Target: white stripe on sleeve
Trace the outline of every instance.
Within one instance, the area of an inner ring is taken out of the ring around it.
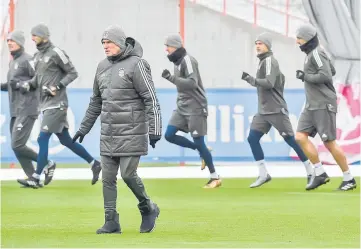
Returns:
[[[271,57],[267,57],[266,60],[266,75],[270,75],[271,71]]]
[[[184,61],[185,60],[188,73],[188,75],[192,74],[193,73],[193,69],[191,61],[189,55],[187,55],[184,57]]]
[[[160,114],[157,107],[157,101],[154,88],[153,87],[149,82],[151,77],[150,76],[147,72],[143,62],[141,59],[138,64],[143,80],[144,81],[152,99],[153,110],[155,122],[155,135],[161,135],[161,121]]]
[[[54,47],[53,50],[57,53],[64,64],[67,64],[69,61],[67,57],[65,55],[62,50],[57,47]]]
[[[318,66],[318,67],[322,67],[323,65],[322,61],[321,60],[318,52],[316,48],[313,52],[313,56]]]

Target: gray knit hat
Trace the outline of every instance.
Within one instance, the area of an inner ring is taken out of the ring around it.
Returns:
[[[32,28],[31,33],[31,34],[39,37],[42,38],[46,39],[49,38],[50,34],[48,27],[45,24],[41,23]]]
[[[266,45],[269,50],[273,49],[272,48],[272,38],[270,33],[264,32],[266,33],[262,33],[256,38],[255,42],[259,41]]]
[[[23,32],[19,30],[14,30],[14,31],[8,34],[7,40],[11,40],[17,43],[20,47],[24,47],[25,41],[25,37]]]
[[[126,40],[126,36],[123,30],[123,29],[118,26],[114,25],[112,25],[107,28],[106,29],[103,33],[101,41],[105,40],[109,40],[122,49],[120,50],[125,50],[126,46],[125,42]]]
[[[178,48],[184,47],[183,46],[183,42],[181,36],[178,34],[172,34],[168,36],[165,41],[164,45],[171,47]]]
[[[312,38],[316,36],[317,33],[316,28],[309,24],[303,24],[297,29],[296,33],[296,37],[305,40],[307,42],[312,39]]]

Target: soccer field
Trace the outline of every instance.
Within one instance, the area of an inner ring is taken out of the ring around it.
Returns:
[[[44,189],[22,189],[15,181],[2,181],[1,230],[1,247],[89,247],[118,247],[211,247],[215,248],[238,247],[288,247],[308,248],[312,247],[335,248],[350,248],[360,247],[360,191],[342,192],[333,191],[340,184],[341,178],[332,178],[330,183],[312,192],[304,191],[305,178],[277,178],[259,189],[248,189],[249,184],[255,179],[224,179],[222,188],[216,189],[202,189],[206,179],[144,179],[147,190],[153,200],[159,205],[161,212],[155,231],[149,234],[139,234],[139,227],[141,219],[137,207],[137,201],[122,181],[118,181],[118,208],[123,234],[96,235],[95,231],[104,223],[101,182],[91,187],[89,180],[54,181]]]

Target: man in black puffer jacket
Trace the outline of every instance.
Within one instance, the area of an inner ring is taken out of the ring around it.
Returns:
[[[132,38],[126,37],[122,29],[117,26],[110,26],[104,32],[101,40],[107,57],[99,63],[94,80],[93,95],[79,130],[74,137],[73,142],[80,138],[80,142],[91,129],[99,115],[101,116],[101,126],[100,149],[102,170],[105,217],[105,223],[103,227],[97,230],[97,234],[106,233],[120,233],[119,216],[116,210],[117,188],[117,173],[119,168],[123,179],[139,201],[138,207],[142,216],[142,222],[140,228],[141,233],[151,232],[155,226],[155,221],[160,212],[158,206],[152,202],[146,193],[143,183],[137,173],[140,156],[148,154],[148,135],[151,145],[154,149],[157,141],[161,139],[161,113],[152,78],[149,64],[142,57],[143,52],[139,43]]]

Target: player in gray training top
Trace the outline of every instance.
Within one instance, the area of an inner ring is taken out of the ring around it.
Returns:
[[[336,126],[337,98],[336,91],[333,85],[333,81],[332,76],[336,73],[333,66],[325,52],[319,45],[316,29],[311,24],[306,24],[299,27],[296,33],[297,38],[297,42],[300,46],[300,48],[306,55],[304,63],[304,70],[296,70],[296,77],[301,80],[304,84],[306,96],[306,104],[298,123],[296,139],[301,146],[303,150],[315,167],[315,174],[311,181],[307,187],[308,190],[314,189],[330,181],[330,179],[324,169],[319,159],[317,150],[313,144],[308,138],[308,136],[314,137],[318,133],[327,148],[343,172],[343,181],[337,190],[347,191],[356,188],[356,182],[350,172],[345,154],[336,142]]]
[[[96,160],[87,152],[83,146],[78,143],[73,143],[68,130],[69,126],[67,120],[68,99],[67,97],[66,88],[78,75],[72,63],[67,55],[64,51],[53,45],[49,38],[50,34],[47,26],[43,24],[39,24],[31,29],[32,39],[35,43],[38,50],[34,57],[35,65],[35,75],[30,81],[25,83],[30,85],[29,91],[40,91],[40,109],[42,113],[41,130],[38,139],[39,149],[36,172],[30,178],[18,180],[21,185],[38,188],[40,176],[44,170],[45,176],[44,184],[46,185],[50,183],[53,177],[56,164],[47,167],[49,139],[54,132],[59,139],[60,143],[71,150],[90,164],[93,174],[92,185],[97,182],[101,169],[100,162]]]
[[[32,79],[34,72],[32,57],[24,51],[25,36],[23,32],[19,30],[15,30],[8,35],[7,42],[9,50],[13,58],[10,62],[7,77],[7,82],[1,84],[1,91],[8,91],[10,112],[11,118],[10,123],[11,145],[14,152],[27,177],[31,177],[35,171],[32,161],[37,161],[37,153],[26,145],[36,120],[39,114],[39,96],[38,92],[28,92],[29,84],[22,82]],[[52,165],[54,163],[49,160],[48,164]]]
[[[271,176],[267,173],[266,164],[264,158],[264,154],[260,144],[260,140],[264,134],[268,133],[273,125],[284,139],[287,144],[293,148],[303,163],[306,169],[307,179],[307,183],[309,183],[313,171],[312,166],[300,147],[296,142],[292,126],[289,117],[287,105],[283,95],[285,82],[285,78],[279,67],[278,61],[275,58],[272,51],[272,39],[270,33],[262,33],[256,38],[255,45],[259,62],[257,73],[255,78],[243,71],[242,79],[246,81],[251,85],[257,88],[258,100],[258,112],[253,118],[248,139],[253,155],[259,167],[259,176],[255,182],[250,185],[251,188],[258,187],[271,180]]]
[[[215,188],[221,186],[221,180],[215,169],[210,151],[205,144],[204,138],[207,134],[207,124],[208,108],[206,94],[202,82],[196,59],[188,54],[184,47],[180,35],[177,34],[168,36],[165,42],[166,50],[168,53],[168,59],[174,63],[174,76],[166,69],[162,72],[162,77],[174,84],[177,88],[178,95],[177,100],[177,108],[173,113],[168,125],[165,135],[166,140],[177,145],[199,151],[200,156],[203,160],[201,169],[204,169],[207,165],[210,172],[210,179],[203,188]],[[193,142],[182,136],[176,135],[179,130],[188,133],[189,131],[193,138]]]

